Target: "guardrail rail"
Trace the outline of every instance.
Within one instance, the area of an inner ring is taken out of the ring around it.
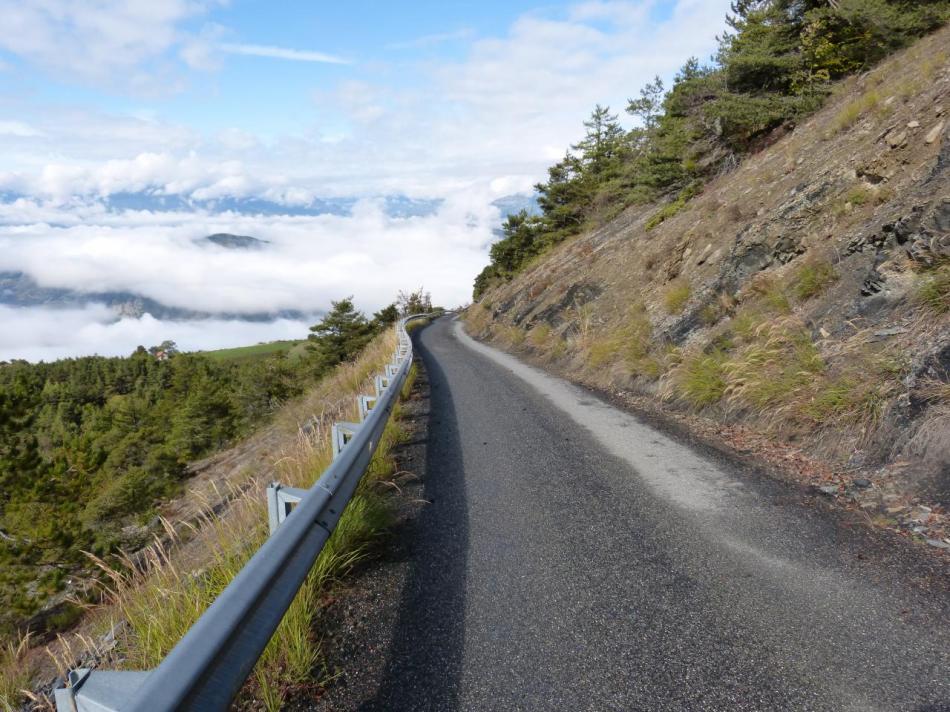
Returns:
[[[274,483],[267,488],[270,537],[155,669],[148,671],[118,671],[78,669],[69,672],[66,686],[54,691],[57,712],[170,712],[180,710],[207,712],[227,709],[247,679],[335,527],[369,465],[412,363],[412,343],[405,325],[411,320],[430,316],[425,314],[402,318],[395,326],[399,343],[391,361],[375,379],[375,394],[357,396],[361,423],[335,423],[331,430],[333,461],[312,487],[303,490]]]

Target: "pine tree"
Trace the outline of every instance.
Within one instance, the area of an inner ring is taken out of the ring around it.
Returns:
[[[331,302],[332,308],[322,321],[310,328],[311,333],[308,338],[311,342],[311,350],[315,353],[317,368],[321,372],[354,356],[366,345],[372,336],[372,327],[363,314],[355,309],[352,296],[338,301]]]
[[[594,109],[589,119],[584,121],[586,136],[571,148],[580,153],[579,157],[586,179],[593,182],[602,182],[616,176],[619,171],[626,147],[625,132],[618,122],[617,116],[610,113],[609,108],[598,104]]]

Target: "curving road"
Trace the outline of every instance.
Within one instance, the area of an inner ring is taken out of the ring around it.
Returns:
[[[361,709],[400,710],[835,710],[950,710],[950,619],[945,578],[930,579],[922,558],[891,549],[861,527],[849,528],[846,520],[819,510],[801,491],[743,471],[686,445],[584,391],[467,338],[458,323],[446,317],[414,335],[429,376],[431,398],[425,492],[431,501],[414,525],[409,544],[411,563],[387,668],[374,700]]]

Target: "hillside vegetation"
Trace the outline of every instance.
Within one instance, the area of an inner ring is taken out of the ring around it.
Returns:
[[[599,131],[596,111],[567,182],[556,165],[542,191],[543,217],[512,216],[506,225],[507,237],[492,247],[493,262],[475,285],[479,300],[467,313],[469,330],[576,380],[633,398],[639,405],[717,432],[746,432],[768,452],[778,447],[826,467],[825,478],[880,518],[941,545],[933,526],[950,500],[950,146],[946,131],[950,109],[950,30],[940,29],[882,61],[877,61],[946,18],[947,3],[841,2],[737,2],[733,34],[724,40],[718,66],[707,70],[690,63],[658,106],[632,134]],[[616,178],[595,181],[598,136],[610,136],[624,151],[608,163]],[[574,211],[571,230],[560,224],[551,197],[562,184],[582,189],[558,204]],[[659,90],[649,88],[631,108],[650,107]]]
[[[394,304],[368,320],[354,308],[351,299],[343,299],[312,330],[311,338],[289,349],[293,343],[257,346],[207,354],[178,353],[171,342],[121,358],[87,357],[35,364],[19,361],[0,365],[0,638],[25,625],[35,632],[59,629],[71,623],[79,609],[62,601],[64,592],[86,591],[97,570],[90,564],[89,553],[113,563],[118,552],[138,549],[150,541],[158,526],[157,506],[178,495],[193,473],[192,462],[218,450],[264,424],[286,403],[299,397],[339,364],[350,360],[399,315]],[[46,606],[43,616],[28,619]]]
[[[654,209],[644,226],[650,230],[682,209],[714,177],[735,168],[742,158],[767,146],[821,106],[839,79],[869,69],[889,54],[942,25],[950,16],[950,1],[941,0],[734,0],[727,22],[730,29],[722,38],[712,65],[688,58],[668,92],[658,76],[629,101],[625,111],[637,119],[639,127],[625,132],[608,107],[597,106],[584,124],[587,135],[548,170],[548,181],[536,185],[542,216],[533,216],[524,211],[509,217],[503,226],[504,238],[491,247],[491,262],[476,279],[474,295],[477,300],[486,288],[511,277],[533,258],[568,237],[599,227],[630,205],[664,204]],[[877,102],[871,94],[838,117],[842,129]]]

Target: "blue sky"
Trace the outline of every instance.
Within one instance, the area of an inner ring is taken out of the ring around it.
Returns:
[[[105,0],[92,4],[61,0],[0,0],[6,30],[0,38],[0,148],[10,148],[0,167],[0,183],[29,190],[49,164],[89,167],[97,162],[129,160],[143,152],[174,156],[198,154],[207,165],[237,160],[269,175],[233,189],[261,193],[264,183],[292,183],[310,192],[367,194],[400,190],[400,173],[408,194],[436,194],[506,178],[520,190],[542,176],[544,167],[579,134],[582,120],[596,102],[610,104],[617,110],[654,74],[668,77],[691,55],[709,57],[729,3],[725,0],[596,0],[540,3],[527,0],[472,2],[263,2],[259,0]],[[354,161],[371,162],[373,170],[359,170]],[[60,193],[89,187],[56,185]],[[113,127],[98,136],[89,126]],[[292,160],[307,158],[309,171]]]
[[[729,0],[617,0],[444,2],[197,0],[0,0],[0,271],[22,271],[43,286],[83,291],[130,291],[180,306],[223,312],[325,308],[329,301],[354,293],[361,308],[377,309],[399,290],[426,285],[443,305],[465,302],[502,217],[491,202],[503,196],[527,192],[583,133],[582,122],[599,102],[622,114],[628,99],[657,74],[669,79],[690,56],[708,59],[724,26]],[[0,329],[0,356],[81,353],[92,344],[118,354],[146,328],[164,339],[175,336],[160,322],[107,321],[101,309],[87,312],[85,332],[73,314],[66,329],[63,314],[19,315],[15,323],[45,325],[42,330]],[[264,255],[222,255],[196,246],[195,239],[219,230],[269,239],[273,247]],[[387,215],[375,199],[395,194],[443,200],[435,214],[407,218]],[[351,216],[307,216],[290,214],[320,197],[360,198]],[[177,208],[115,209],[107,196],[119,193],[174,195]],[[213,207],[217,199],[269,201],[279,215],[263,216]],[[190,329],[196,348],[213,335],[208,329]],[[243,327],[215,332],[256,339]],[[83,330],[86,341],[69,341]]]

